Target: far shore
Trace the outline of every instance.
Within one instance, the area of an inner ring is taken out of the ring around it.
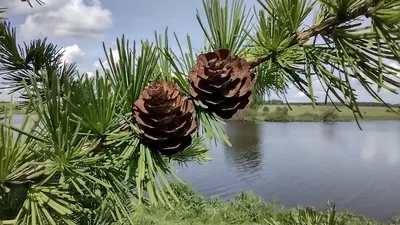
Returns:
[[[259,121],[270,122],[353,122],[356,120],[352,111],[344,106],[337,106],[337,108],[331,105],[318,105],[314,108],[312,105],[298,104],[290,104],[290,108],[285,104],[264,104],[256,107],[248,108],[239,111],[233,118],[227,121],[254,121],[261,122]],[[380,105],[376,106],[363,105],[359,107],[362,115],[362,119],[357,113],[357,119],[360,121],[400,121],[400,105],[393,106],[394,113],[388,107]],[[18,115],[24,115],[26,112],[24,106],[17,104],[13,104],[13,114]],[[9,108],[9,103],[0,103],[0,119],[4,114],[4,110]]]
[[[340,106],[336,108],[332,106],[321,105],[314,108],[310,105],[291,105],[291,110],[285,105],[273,105],[267,104],[259,106],[256,108],[249,108],[239,111],[230,121],[254,121],[277,122],[352,122],[356,120],[352,111],[344,106]],[[382,106],[359,106],[362,115],[362,119],[357,113],[357,119],[360,121],[400,121],[400,110],[398,107],[392,108],[396,111],[394,112],[386,107]]]

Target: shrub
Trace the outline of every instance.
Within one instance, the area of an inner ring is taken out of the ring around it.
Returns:
[[[284,106],[285,107],[280,107],[278,106],[275,110],[276,113],[280,113],[284,115],[287,115],[289,110],[288,107]]]
[[[329,115],[328,115],[327,119],[331,121],[333,120],[337,120],[339,118],[339,114],[336,112],[333,113]]]
[[[334,108],[329,108],[331,109],[326,109],[322,114],[322,118],[320,118],[324,121],[331,121],[335,120],[339,118],[339,116],[336,111],[338,111]]]
[[[282,111],[284,115],[288,115],[289,110],[288,107],[287,108],[286,106],[282,108]]]
[[[320,120],[320,115],[316,114],[317,113],[306,112],[304,113],[300,115],[299,114],[299,119],[300,117],[302,121],[315,121]]]

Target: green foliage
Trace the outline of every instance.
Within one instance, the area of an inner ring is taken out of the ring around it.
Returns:
[[[253,57],[262,57],[266,56],[263,63],[258,67],[260,80],[257,84],[256,90],[263,90],[271,86],[271,84],[280,84],[271,89],[278,94],[285,94],[288,82],[292,82],[295,86],[309,95],[302,85],[307,83],[301,80],[299,74],[304,74],[304,69],[293,65],[301,60],[303,54],[298,46],[292,46],[296,39],[296,32],[313,7],[306,0],[298,1],[286,0],[282,1],[270,0],[272,1],[259,1],[262,8],[256,16],[257,20],[256,27],[254,33],[248,33],[253,46],[251,53]]]
[[[288,116],[289,111],[288,107],[284,106],[285,107],[277,106],[273,112],[268,111],[270,112],[267,113],[263,113],[260,115],[258,115],[258,118],[262,118],[262,120],[267,121],[286,121],[284,122],[292,121],[293,118],[289,115]]]
[[[0,21],[0,36],[5,37],[0,40],[0,76],[2,76],[4,86],[0,87],[0,89],[10,89],[10,93],[21,92],[21,98],[27,98],[25,88],[23,83],[25,82],[28,86],[28,88],[32,88],[31,77],[36,77],[36,81],[40,83],[45,75],[52,76],[66,77],[70,78],[76,74],[76,66],[73,64],[66,64],[62,62],[63,51],[56,46],[50,43],[47,43],[47,39],[40,40],[42,39],[33,40],[28,44],[24,42],[24,46],[17,45],[16,34],[16,29],[11,27],[9,22],[5,21]],[[42,68],[49,73],[41,74]],[[36,94],[43,95],[42,91]]]
[[[258,70],[255,92],[266,93],[271,90],[284,97],[289,83],[291,83],[305,94],[315,105],[316,99],[312,80],[318,80],[323,87],[326,97],[325,101],[332,101],[336,99],[353,111],[356,120],[363,117],[357,104],[357,94],[353,86],[352,80],[357,81],[371,96],[379,102],[385,102],[378,93],[382,87],[396,94],[400,84],[399,70],[393,67],[391,63],[399,63],[399,19],[395,16],[400,8],[400,2],[393,0],[388,1],[378,0],[347,1],[325,0],[318,1],[296,0],[258,0],[261,8],[255,15],[254,30],[246,30],[250,42],[246,58],[254,58],[250,64]],[[304,21],[316,7],[319,7],[314,16],[314,25],[305,25]],[[215,14],[212,21],[216,24],[223,20]],[[221,26],[219,33],[229,33],[227,28]],[[217,43],[219,39],[216,35],[211,42]],[[377,92],[373,89],[377,85]],[[358,22],[362,19],[366,22]]]
[[[190,147],[182,153],[169,157],[164,156],[141,140],[141,131],[132,119],[132,104],[151,80],[173,80],[180,86],[182,94],[189,95],[190,85],[188,75],[197,57],[188,34],[185,45],[173,33],[180,52],[172,51],[167,28],[163,36],[155,32],[155,45],[146,39],[140,42],[140,52],[124,36],[117,40],[118,61],[114,60],[112,51],[103,46],[108,66],[100,62],[103,69],[92,78],[79,75],[74,64],[65,64],[62,60],[63,51],[45,39],[38,39],[22,45],[17,45],[16,30],[3,20],[0,25],[0,75],[12,93],[17,92],[30,101],[21,128],[12,126],[12,108],[5,111],[5,117],[0,124],[0,219],[15,219],[15,224],[102,224],[115,222],[130,224],[137,220],[155,222],[146,218],[139,218],[141,209],[155,215],[169,211],[165,218],[179,218],[185,222],[194,217],[198,223],[266,223],[265,219],[274,219],[268,222],[274,224],[338,224],[346,215],[335,217],[334,207],[328,207],[328,212],[320,213],[310,208],[288,211],[283,209],[277,210],[251,194],[241,194],[228,206],[214,199],[210,206],[193,193],[171,187],[169,180],[179,181],[172,171],[173,163],[183,164],[190,160],[201,162],[209,159],[206,154],[207,148],[202,144],[205,139],[221,140],[230,144],[221,126],[223,122],[200,102],[194,100],[198,130]],[[316,101],[312,82],[315,77],[322,84],[328,99],[336,98],[356,115],[362,116],[351,80],[357,80],[370,95],[380,102],[384,102],[378,94],[381,87],[393,92],[400,87],[399,69],[390,66],[392,62],[400,62],[399,21],[400,2],[396,0],[323,0],[310,2],[306,0],[258,0],[261,9],[252,15],[241,0],[220,6],[220,1],[203,0],[205,20],[197,12],[197,18],[206,38],[204,52],[224,48],[249,61],[257,76],[254,92],[256,106],[265,96],[273,91],[284,98],[290,82],[309,97],[315,106]],[[292,120],[289,109],[286,105],[266,114],[278,120]],[[307,29],[303,23],[317,5],[315,24]],[[337,115],[332,111],[325,111],[321,120],[335,119]],[[368,224],[368,222],[349,217],[352,224]],[[357,23],[360,18],[368,18],[368,23]],[[140,209],[150,203],[150,208]],[[137,209],[135,216],[129,216]]]
[[[170,75],[163,74],[160,50],[147,41],[141,42],[141,52],[136,54],[135,45],[131,48],[123,36],[120,42],[117,38],[119,61],[115,62],[104,46],[109,68],[103,67],[103,76],[97,71],[95,76],[90,78],[86,75],[70,77],[68,71],[41,66],[36,73],[32,72],[35,68],[25,70],[31,75],[21,80],[26,96],[29,100],[28,110],[25,116],[24,124],[33,123],[34,127],[30,129],[12,127],[11,118],[0,124],[3,134],[0,145],[2,165],[0,172],[0,183],[2,190],[0,194],[2,209],[0,220],[8,219],[27,224],[107,224],[118,221],[125,224],[133,224],[129,216],[137,206],[146,202],[171,206],[171,201],[177,201],[177,197],[168,184],[171,179],[179,181],[171,169],[174,162],[183,165],[189,161],[203,162],[209,160],[206,146],[202,143],[203,139],[195,137],[191,145],[182,153],[167,158],[141,141],[139,137],[140,131],[131,118],[131,106],[151,80],[160,79],[170,79]],[[14,142],[12,134],[16,131],[24,142]],[[19,62],[9,60],[10,68]],[[14,48],[9,42],[8,50]]]
[[[285,107],[279,107],[279,106],[275,109],[275,113],[279,113],[283,115],[288,115],[289,110],[288,107],[284,106]]]
[[[251,17],[250,10],[247,10],[242,0],[231,2],[231,7],[229,7],[228,0],[225,0],[225,4],[221,6],[220,0],[203,0],[203,6],[206,18],[206,24],[201,18],[199,11],[197,11],[197,20],[204,33],[209,45],[213,49],[218,49],[222,48],[230,50],[234,55],[242,55],[246,49],[248,42],[246,35],[246,31],[250,29],[250,25]]]
[[[142,41],[141,44],[142,48],[140,54],[137,54],[136,48],[136,44],[134,41],[132,48],[129,45],[129,40],[126,40],[124,36],[120,39],[116,39],[119,59],[119,62],[115,62],[112,49],[109,50],[109,55],[104,44],[103,45],[104,51],[106,54],[107,61],[110,68],[105,68],[100,59],[99,61],[103,69],[106,73],[111,82],[111,84],[114,90],[120,90],[116,93],[122,97],[126,95],[124,98],[126,101],[124,112],[125,113],[131,112],[131,105],[139,96],[141,92],[147,85],[150,81],[159,78],[160,74],[156,72],[158,57],[158,53],[155,49],[154,45],[146,41]]]
[[[100,138],[106,134],[109,131],[118,126],[118,119],[114,115],[115,112],[119,113],[123,105],[120,100],[122,98],[118,95],[109,94],[114,92],[111,86],[111,81],[105,77],[101,77],[98,72],[93,78],[83,77],[75,83],[71,84],[71,93],[66,99],[72,109],[75,120],[81,122],[81,126],[80,133],[90,133],[91,138]],[[119,86],[116,92],[121,89]]]
[[[136,223],[145,225],[150,224],[158,224],[162,225],[177,224],[195,224],[199,225],[206,224],[241,224],[292,225],[379,225],[375,221],[355,215],[345,211],[338,211],[333,203],[328,202],[326,210],[321,211],[317,210],[312,207],[306,207],[286,208],[276,202],[267,202],[261,199],[261,197],[249,192],[242,192],[238,194],[230,201],[224,202],[217,196],[212,197],[207,201],[197,193],[194,189],[189,186],[181,184],[173,184],[172,187],[177,194],[179,200],[172,211],[165,207],[161,206],[152,206],[144,205],[139,210],[140,213],[131,215],[133,219]],[[382,223],[382,225],[393,225],[397,223],[389,222],[387,223]]]
[[[14,131],[3,125],[0,128],[0,138],[1,142],[0,147],[0,181],[4,181],[0,183],[0,220],[14,219],[17,216],[24,202],[27,195],[27,189],[34,178],[31,173],[39,170],[37,168],[33,167],[24,161],[32,158],[32,154],[28,149],[34,145],[30,138],[19,133],[14,141]],[[6,119],[3,121],[4,125],[11,126],[13,117],[12,114],[12,106],[6,111],[5,115]],[[21,125],[20,129],[29,131],[35,128],[36,124],[29,124],[26,116]]]
[[[325,110],[322,114],[322,121],[334,121],[338,120],[339,116],[337,112],[337,109],[335,108],[329,108]]]
[[[276,69],[277,68],[273,68],[273,65],[262,64],[257,67],[257,73],[256,71],[257,81],[255,85],[254,92],[255,95],[260,96],[268,95],[269,96],[273,93],[280,97],[284,97],[286,93],[286,89],[288,88],[287,79],[286,81],[285,77],[281,76]]]

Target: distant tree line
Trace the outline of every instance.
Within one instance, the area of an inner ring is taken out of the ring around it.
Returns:
[[[15,101],[12,103],[17,104],[23,104],[21,105],[26,104],[29,102],[27,101]],[[8,101],[0,100],[0,103],[7,103],[8,104],[12,102]]]
[[[376,102],[359,102],[357,103],[359,106],[372,107],[386,107],[386,105],[382,103]],[[287,103],[282,100],[276,99],[272,99],[270,100],[266,100],[264,101],[264,105],[287,105],[285,104]],[[291,102],[288,104],[293,105],[302,105],[309,106],[313,104],[310,102]],[[318,102],[315,104],[320,105],[324,105],[333,106],[333,103],[330,102],[324,103],[326,102]],[[388,105],[396,107],[396,106],[400,107],[400,103],[398,104],[393,104],[387,103]],[[335,102],[334,104],[337,106],[343,106],[343,104],[339,102]]]

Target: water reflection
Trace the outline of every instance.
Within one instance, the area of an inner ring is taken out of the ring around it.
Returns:
[[[225,127],[225,131],[231,141],[232,147],[224,145],[224,150],[223,152],[227,162],[231,163],[238,171],[248,173],[250,174],[261,170],[262,154],[262,149],[260,146],[260,135],[261,133],[259,124],[255,123],[239,122],[228,122]]]
[[[377,153],[377,142],[376,140],[378,133],[368,132],[364,134],[361,142],[362,148],[360,152],[362,160],[366,163],[370,163],[373,162]]]
[[[400,215],[400,202],[398,198],[398,191],[400,187],[400,122],[374,122],[362,123],[363,130],[359,130],[356,123],[260,123],[228,122],[225,129],[233,145],[232,149],[221,145],[212,148],[210,152],[215,160],[202,167],[190,167],[178,175],[190,183],[201,193],[206,196],[221,195],[223,199],[227,200],[233,197],[237,192],[245,190],[252,191],[269,200],[276,198],[286,206],[313,205],[318,208],[323,209],[327,200],[334,201],[339,209],[348,209],[353,212],[384,221],[395,215]]]
[[[400,135],[394,131],[396,131],[396,129],[393,129],[392,132],[388,133],[385,134],[386,142],[388,145],[387,149],[386,147],[385,149],[387,153],[387,159],[390,165],[393,166],[399,163],[400,159]]]
[[[324,122],[325,123],[321,123],[322,137],[325,139],[323,140],[329,141],[331,142],[336,140],[337,136],[336,133],[337,129],[336,127],[336,123]]]
[[[377,132],[377,131],[368,131],[364,133],[363,140],[359,143],[361,143],[361,150],[360,152],[362,160],[366,163],[371,163],[376,161],[379,157],[387,159],[388,165],[395,166],[400,160],[400,144],[399,135],[393,131],[388,132],[382,131]]]

